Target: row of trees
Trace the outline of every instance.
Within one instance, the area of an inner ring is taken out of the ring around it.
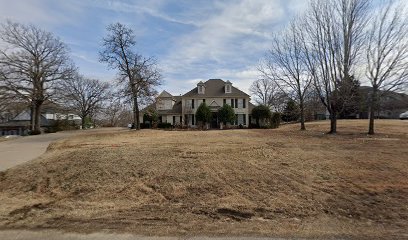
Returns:
[[[137,53],[135,49],[136,42],[132,29],[118,23],[107,26],[108,35],[103,40],[102,49],[100,53],[100,61],[107,64],[111,68],[117,71],[117,80],[110,83],[88,78],[81,75],[69,55],[69,50],[66,44],[52,33],[43,30],[33,25],[25,25],[8,21],[0,26],[0,38],[1,42],[0,57],[0,110],[7,110],[11,103],[29,106],[31,110],[31,131],[40,133],[41,114],[43,104],[48,101],[57,103],[67,111],[75,113],[81,117],[83,127],[87,118],[93,118],[98,115],[107,117],[112,125],[117,124],[119,116],[127,112],[129,103],[133,104],[133,122],[135,122],[135,128],[140,129],[139,116],[139,106],[155,94],[154,87],[161,84],[161,77],[154,58],[147,58]]]
[[[329,113],[331,122],[329,133],[337,133],[337,119],[339,115],[351,101],[355,100],[355,76],[362,74],[364,79],[373,88],[370,97],[370,107],[369,134],[374,134],[374,113],[378,107],[380,92],[395,91],[407,89],[408,79],[408,43],[406,39],[408,31],[408,17],[404,14],[403,5],[395,1],[387,1],[385,5],[375,8],[372,1],[366,0],[312,0],[305,14],[292,20],[286,29],[274,37],[271,48],[259,68],[262,78],[252,85],[251,91],[257,95],[265,105],[272,105],[280,101],[281,97],[288,97],[298,104],[300,111],[300,118],[301,130],[305,129],[304,121],[305,101],[309,93],[316,93],[318,97]]]

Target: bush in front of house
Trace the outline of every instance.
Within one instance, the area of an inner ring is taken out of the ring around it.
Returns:
[[[205,102],[204,102],[202,103],[201,103],[197,110],[195,115],[196,117],[197,122],[199,122],[202,124],[202,128],[208,123],[211,121],[212,116],[211,109],[207,106]]]
[[[261,105],[254,107],[252,110],[252,117],[256,119],[256,125],[260,127],[264,127],[268,125],[267,122],[271,117],[271,112],[268,106],[262,105]]]
[[[151,124],[148,122],[144,123],[140,123],[140,128],[143,129],[147,129],[151,128]]]
[[[236,119],[236,116],[234,111],[230,105],[226,104],[223,104],[225,105],[218,110],[218,115],[219,121],[223,123],[225,125],[228,123],[234,123]]]
[[[270,127],[273,128],[278,128],[280,126],[281,118],[281,114],[277,112],[274,112],[271,117],[270,122]]]
[[[158,123],[157,126],[157,128],[162,129],[167,129],[172,128],[172,124],[170,123]]]

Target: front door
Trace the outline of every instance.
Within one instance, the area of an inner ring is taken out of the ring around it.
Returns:
[[[217,112],[213,112],[212,114],[211,127],[212,128],[218,128],[218,116]]]

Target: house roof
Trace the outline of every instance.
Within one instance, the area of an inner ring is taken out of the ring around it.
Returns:
[[[157,98],[172,98],[173,96],[169,93],[167,91],[163,90],[159,95]]]
[[[231,93],[225,93],[224,89],[225,85],[228,81],[226,82],[221,79],[209,79],[204,83],[205,87],[205,91],[204,94],[198,94],[198,90],[197,87],[194,88],[190,91],[183,95],[183,97],[249,97],[249,95],[244,92],[233,86],[232,85]]]
[[[165,114],[181,114],[182,112],[182,104],[181,97],[179,96],[175,97],[173,97],[173,99],[175,102],[172,108],[173,109],[163,110],[157,110],[157,113],[162,115]],[[149,105],[140,112],[146,112],[150,109],[156,109],[156,102]]]
[[[11,120],[7,122],[3,123],[0,124],[0,128],[3,127],[22,127],[31,125],[30,119],[22,119],[18,120]],[[54,120],[49,120],[45,118],[45,117],[41,115],[40,120],[40,126],[42,127],[46,127],[51,126],[55,123]]]

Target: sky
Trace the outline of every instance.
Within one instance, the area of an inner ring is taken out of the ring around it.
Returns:
[[[72,58],[83,75],[105,81],[114,81],[117,71],[108,69],[107,65],[98,61],[98,54],[102,49],[101,45],[102,39],[107,33],[106,26],[112,23],[121,22],[134,30],[137,42],[135,50],[147,57],[155,57],[158,61],[158,66],[163,77],[163,84],[158,90],[165,90],[174,95],[183,94],[195,87],[197,82],[215,78],[229,80],[237,87],[247,92],[252,82],[258,78],[257,66],[269,47],[272,36],[284,28],[290,19],[305,10],[308,1],[302,0],[152,0],[147,1],[129,0],[12,0],[0,0],[0,23],[9,20],[26,24],[32,24],[53,33],[69,46]]]

